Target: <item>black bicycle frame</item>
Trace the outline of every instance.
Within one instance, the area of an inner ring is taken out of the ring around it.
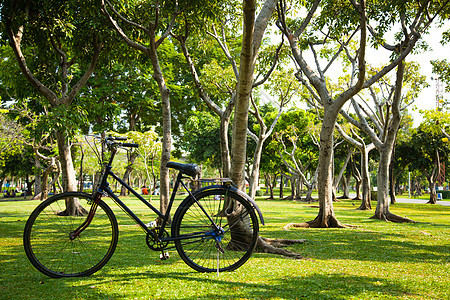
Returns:
[[[173,237],[163,237],[167,223],[169,219],[173,203],[180,184],[184,187],[184,188],[199,206],[211,222],[212,225],[219,229],[215,223],[200,203],[196,199],[190,190],[185,185],[182,180],[184,178],[181,172],[178,173],[177,179],[165,214],[162,213],[140,195],[131,187],[116,175],[112,170],[112,162],[117,151],[114,147],[111,152],[111,156],[109,162],[106,166],[100,182],[98,190],[94,194],[94,202],[89,213],[89,215],[85,222],[70,234],[70,238],[73,239],[77,237],[84,229],[88,227],[95,214],[96,208],[103,192],[105,192],[114,200],[116,204],[124,210],[143,230],[149,234],[156,240],[167,242],[178,240],[195,238],[204,236],[204,234],[192,235],[185,237],[171,238]],[[111,176],[135,196],[143,203],[154,212],[163,220],[157,237],[154,232],[146,226],[144,222],[122,201],[117,197],[111,189],[107,180],[108,176]]]
[[[167,210],[165,214],[161,213],[158,209],[153,206],[113,172],[110,165],[108,165],[103,176],[103,181],[100,185],[99,192],[105,191],[116,203],[118,205],[143,229],[150,234],[155,238],[162,238],[163,233],[169,219],[172,206],[182,178],[182,174],[180,172],[177,178],[169,203]],[[109,183],[107,181],[107,176],[110,176],[117,181],[122,185],[135,196],[143,203],[154,212],[162,219],[161,229],[158,237],[153,236],[154,234],[136,214],[121,200],[117,197],[109,187]],[[167,238],[163,240],[175,240],[173,239],[167,239]]]

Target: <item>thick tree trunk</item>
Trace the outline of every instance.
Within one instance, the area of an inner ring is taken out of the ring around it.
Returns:
[[[401,94],[404,72],[405,66],[403,61],[397,67],[396,85],[392,107],[392,121],[388,129],[383,145],[378,149],[380,156],[377,178],[377,205],[374,216],[371,218],[397,222],[413,222],[412,220],[392,214],[389,210],[390,199],[389,198],[389,167],[391,162],[391,158],[395,142],[397,132],[400,122],[400,112],[399,105],[400,107]]]
[[[59,161],[61,162],[63,191],[76,191],[77,189],[76,184],[76,180],[75,171],[72,159],[71,150],[68,138],[65,132],[59,129],[56,133],[58,149],[59,151]]]
[[[254,73],[254,62],[253,41],[256,4],[254,0],[243,0],[243,7],[244,18],[243,27],[243,39],[240,57],[239,76],[236,99],[232,139],[231,160],[231,178],[240,190],[245,190],[245,176],[244,174],[246,158],[247,134],[248,115],[250,95],[252,90],[253,77]]]
[[[388,220],[390,214],[389,209],[389,200],[388,202],[389,194],[388,195],[389,188],[389,184],[388,180],[389,176],[390,150],[391,149],[384,149],[384,151],[380,151],[380,158],[377,177],[377,205],[375,213],[376,218],[384,220]]]
[[[339,109],[334,108],[327,105],[325,109],[324,117],[320,135],[319,167],[318,170],[318,183],[319,205],[319,215],[313,220],[306,223],[311,227],[327,228],[330,227],[346,227],[336,219],[333,206],[333,171],[332,167],[333,151],[333,140],[334,128],[339,110]]]
[[[387,147],[382,151],[380,151],[380,159],[377,178],[377,205],[374,216],[370,217],[373,219],[378,219],[387,221],[398,222],[414,222],[413,220],[393,214],[389,211],[390,202],[389,195],[389,167],[392,148]]]
[[[247,129],[249,102],[252,89],[253,77],[256,58],[262,39],[265,30],[275,8],[277,0],[269,0],[265,2],[257,19],[255,27],[255,18],[256,2],[253,0],[243,0],[243,32],[242,45],[240,57],[239,76],[236,98],[235,110],[233,128],[231,154],[231,167],[230,176],[233,181],[240,189],[245,191],[245,173]],[[266,239],[259,238],[257,246],[257,251],[288,255],[297,258],[302,258],[298,254],[282,249],[276,248],[269,244]]]
[[[77,190],[76,185],[76,180],[75,171],[72,159],[70,143],[68,138],[65,132],[61,130],[57,130],[56,133],[57,142],[59,153],[59,159],[61,166],[62,184],[64,192]],[[77,198],[71,198],[66,201],[66,209],[59,214],[65,215],[69,215],[73,216],[78,215],[83,215],[86,211],[81,205]]]

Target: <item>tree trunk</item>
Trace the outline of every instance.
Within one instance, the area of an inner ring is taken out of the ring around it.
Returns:
[[[343,176],[341,180],[343,189],[343,195],[340,197],[338,198],[343,199],[350,199],[350,195],[349,193],[350,187],[350,183],[351,173],[349,172],[347,172],[345,176]]]
[[[253,46],[254,28],[256,4],[254,0],[243,0],[243,15],[244,19],[243,26],[243,37],[240,57],[239,76],[236,99],[232,139],[231,160],[231,178],[240,190],[245,190],[245,176],[244,174],[246,158],[247,134],[248,115],[250,95],[252,90],[253,77],[254,73],[254,57]]]
[[[284,177],[281,173],[280,175],[280,184],[279,197],[281,200],[284,196],[283,194],[284,184],[283,179]]]
[[[431,173],[427,178],[429,183],[430,193],[430,198],[428,202],[426,203],[431,204],[437,204],[437,198],[436,187],[437,179],[440,173],[441,174],[439,153],[437,149],[436,150],[436,154],[435,159],[433,159],[434,164],[433,169]],[[426,176],[428,172],[424,171],[425,172],[423,172]]]
[[[380,151],[380,159],[377,178],[377,205],[374,216],[370,217],[373,219],[379,219],[387,221],[398,222],[413,222],[412,220],[392,214],[389,210],[390,203],[389,194],[389,167],[391,155],[392,148],[387,147],[382,151]]]
[[[362,210],[369,210],[372,208],[371,205],[371,187],[370,183],[369,162],[369,151],[374,148],[368,149],[366,148],[368,147],[361,147],[361,177],[362,183],[361,181],[362,189],[362,201],[360,207],[357,209]]]
[[[125,181],[128,179],[133,169],[133,165],[135,161],[135,160],[138,156],[138,154],[135,150],[134,152],[132,152],[128,158],[128,163],[125,170],[122,180]],[[125,186],[121,186],[121,189],[120,196],[126,196],[127,188],[126,190]]]
[[[291,176],[290,180],[291,190],[291,200],[297,200],[296,190],[295,185],[296,180],[295,178]]]
[[[80,161],[79,178],[79,186],[78,190],[81,192],[83,192],[84,188],[84,171],[83,167],[84,161],[84,152],[82,147],[80,145],[81,156]]]
[[[300,177],[298,177],[297,176],[295,185],[296,191],[296,196],[295,200],[301,200],[301,186],[302,182]]]
[[[334,128],[339,110],[332,106],[326,104],[323,122],[320,135],[319,167],[318,170],[318,183],[319,205],[319,215],[313,220],[306,223],[311,227],[325,228],[332,227],[346,227],[338,221],[335,216],[333,206],[333,171],[332,167],[333,151],[333,140]]]
[[[170,159],[172,141],[171,130],[171,118],[170,95],[169,89],[167,87],[165,81],[159,62],[157,51],[156,36],[154,31],[149,31],[150,41],[150,47],[146,53],[151,61],[153,69],[153,77],[158,85],[161,98],[162,120],[162,149],[160,171],[160,212],[165,214],[168,206],[170,193],[170,183],[169,170],[166,166]]]
[[[437,204],[437,198],[436,185],[436,181],[433,181],[431,176],[429,177],[427,177],[427,179],[429,183],[430,193],[430,197],[428,202],[426,203],[429,204]]]
[[[387,150],[380,151],[380,158],[377,177],[377,205],[375,213],[376,218],[384,220],[388,220],[389,213],[389,201],[387,201],[388,197],[389,186],[388,182],[389,174],[390,152],[388,148]]]
[[[401,97],[401,93],[404,73],[405,65],[403,60],[398,66],[397,70],[396,83],[393,101],[392,104],[392,121],[388,129],[383,145],[378,149],[380,156],[377,178],[377,205],[375,213],[371,218],[397,222],[413,222],[412,220],[392,214],[389,210],[389,168],[391,161],[392,152],[394,147],[397,132],[400,122],[400,109],[399,109]]]
[[[272,176],[270,174],[266,174],[265,176],[266,186],[268,188],[269,194],[269,199],[274,199],[274,188],[276,185],[276,175],[275,175],[272,180]]]
[[[249,189],[249,196],[253,199],[255,199],[257,187],[259,186],[258,183],[259,179],[260,163],[262,152],[263,145],[264,141],[260,138],[257,143],[253,160],[252,171],[250,176]]]
[[[391,161],[389,167],[389,184],[390,188],[389,189],[389,193],[391,204],[395,204],[396,202],[395,188],[394,169],[395,151],[395,143],[394,146],[392,153]]]
[[[229,143],[228,134],[229,126],[229,122],[231,114],[231,111],[229,112],[226,111],[221,117],[220,130],[220,139],[221,155],[222,167],[223,177],[225,178],[229,178],[230,176],[231,162],[230,163]]]
[[[59,159],[61,163],[63,188],[64,191],[77,191],[76,184],[76,180],[75,171],[72,159],[71,150],[68,138],[65,132],[58,130],[56,133],[58,149],[59,151]]]
[[[347,168],[348,163],[353,153],[354,152],[350,149],[348,149],[348,151],[346,159],[344,162],[343,166],[342,166],[338,175],[334,179],[334,189],[337,190],[338,190],[340,181],[343,176],[344,173]],[[334,163],[334,158],[333,160],[333,165]]]
[[[439,154],[437,150],[436,151],[436,159],[433,160],[433,168],[431,172],[427,171],[428,170],[423,170],[423,175],[424,173],[429,183],[430,194],[430,198],[428,202],[426,203],[431,204],[437,204],[437,199],[436,184],[440,171],[440,167]]]
[[[249,103],[252,87],[256,55],[261,45],[262,38],[265,30],[275,8],[277,0],[267,0],[264,4],[259,15],[255,27],[255,22],[256,0],[243,0],[243,27],[242,46],[240,55],[239,78],[237,88],[232,140],[231,155],[231,166],[230,177],[240,190],[245,191],[245,172],[247,130]],[[267,252],[285,255],[301,259],[301,255],[286,250],[273,247],[267,240],[260,237],[257,244],[257,249],[263,252]]]
[[[277,176],[275,173],[273,178],[270,190],[270,195],[271,199],[272,199],[276,198],[274,196],[274,190],[277,184],[277,179],[276,181]]]
[[[35,184],[36,178],[32,181],[30,183],[29,179],[29,175],[27,173],[26,178],[26,189],[25,196],[33,195],[32,194],[32,189],[34,182]],[[1,190],[1,186],[0,187],[0,192]],[[1,184],[1,181],[0,183]]]
[[[56,136],[59,153],[59,160],[61,164],[62,182],[63,192],[76,191],[76,180],[75,171],[72,159],[71,150],[70,144],[66,133],[61,130],[56,130]],[[77,198],[71,198],[66,201],[66,210],[59,214],[65,215],[69,215],[74,216],[79,215],[83,215],[86,211],[81,205]]]
[[[41,163],[35,150],[34,161],[35,159],[35,168],[34,177],[35,175],[34,189],[33,200],[39,199],[39,197],[42,191],[42,183],[41,179],[42,173],[42,169]]]

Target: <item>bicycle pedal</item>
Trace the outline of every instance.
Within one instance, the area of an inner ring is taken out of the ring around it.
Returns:
[[[160,259],[163,260],[168,260],[170,257],[169,252],[162,252],[160,255]]]

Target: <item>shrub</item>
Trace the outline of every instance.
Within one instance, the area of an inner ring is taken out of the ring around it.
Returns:
[[[437,191],[437,193],[441,193],[442,195],[442,199],[450,199],[450,190],[445,190],[441,191]]]

